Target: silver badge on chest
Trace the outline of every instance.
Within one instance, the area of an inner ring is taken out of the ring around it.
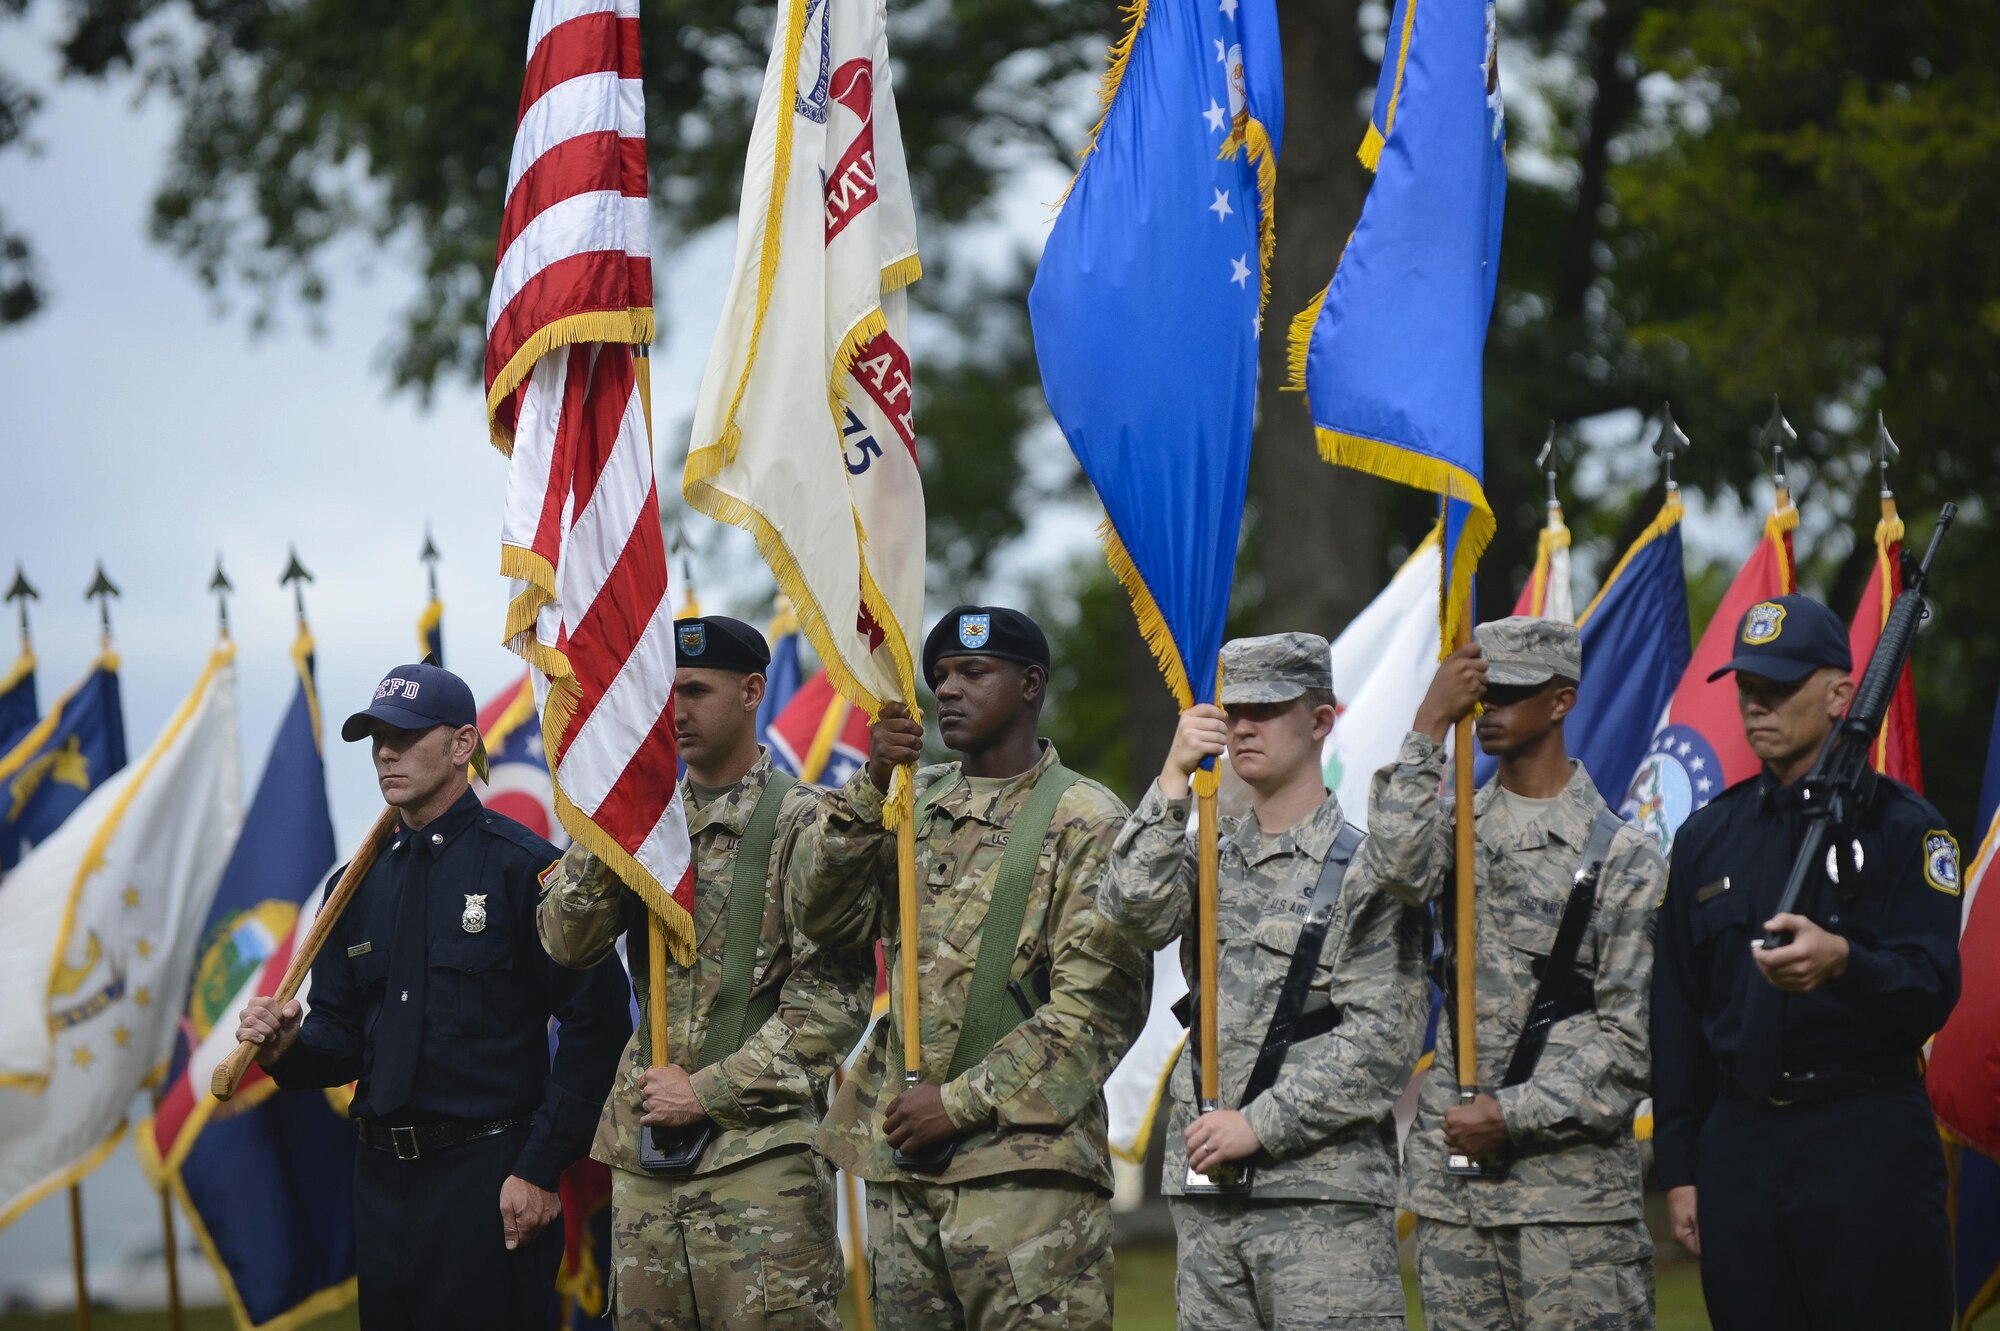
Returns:
[[[486,894],[465,894],[465,904],[461,919],[462,928],[468,933],[477,933],[483,931],[487,925]]]

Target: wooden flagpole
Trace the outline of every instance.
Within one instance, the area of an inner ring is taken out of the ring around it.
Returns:
[[[1199,1088],[1200,1112],[1214,1110],[1219,1099],[1217,1003],[1219,835],[1218,824],[1218,802],[1219,772],[1213,763],[1194,772],[1191,782],[1197,801],[1197,904],[1199,923],[1198,983],[1200,990],[1198,1006],[1201,1083]],[[1219,700],[1222,684],[1222,666],[1218,658],[1215,695]]]
[[[1476,1040],[1474,871],[1475,843],[1472,811],[1474,791],[1472,752],[1473,724],[1469,714],[1455,724],[1453,758],[1456,805],[1454,813],[1455,857],[1454,935],[1455,951],[1456,1072],[1461,1102],[1468,1102],[1477,1094],[1478,1072]],[[1471,640],[1469,604],[1460,615],[1454,646],[1461,649]]]
[[[904,1061],[904,1083],[906,1089],[922,1082],[922,1064],[918,978],[919,905],[915,877],[915,767],[907,767],[899,790],[892,796],[897,802],[898,823],[896,832],[899,939],[898,947],[899,1009]]]
[[[91,1324],[91,1312],[86,1264],[81,1192],[79,1184],[72,1183],[68,1190],[71,1245],[76,1304],[75,1309],[75,1324],[79,1331],[89,1331]]]
[[[177,1259],[177,1244],[173,1210],[172,1191],[164,1185],[160,1190],[162,1224],[168,1300],[168,1331],[183,1331],[184,1324]]]

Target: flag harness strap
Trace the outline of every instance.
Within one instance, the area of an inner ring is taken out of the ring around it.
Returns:
[[[753,1003],[751,989],[766,902],[766,888],[778,817],[785,796],[798,781],[790,774],[774,768],[737,846],[729,895],[720,986],[700,1051],[699,1066],[705,1068],[738,1051],[747,1035],[761,1026],[778,1007],[779,992],[774,987]]]
[[[1009,991],[1012,966],[1041,850],[1062,796],[1081,776],[1058,763],[1041,773],[1009,831],[1009,841],[997,870],[981,932],[974,970],[957,1041],[948,1067],[947,1080],[955,1079],[986,1056],[1005,1033],[1025,1018],[1002,999]],[[926,797],[917,823],[920,829],[935,807],[940,789]]]

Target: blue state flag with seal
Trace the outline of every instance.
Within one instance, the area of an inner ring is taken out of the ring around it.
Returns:
[[[45,716],[0,757],[0,874],[13,869],[28,851],[52,834],[96,786],[123,768],[128,760],[116,654],[106,650],[81,681],[59,699]]]
[[[193,979],[164,1094],[135,1139],[142,1164],[156,1186],[170,1186],[194,1223],[201,1246],[241,1327],[288,1327],[347,1303],[354,1295],[355,1258],[351,1182],[356,1142],[351,1122],[322,1094],[281,1094],[263,1069],[255,1068],[226,1105],[208,1094],[210,1063],[194,1053],[234,1031],[237,1014],[251,995],[269,991],[272,969],[288,958],[302,906],[330,875],[338,856],[327,799],[311,636],[302,622],[291,653],[298,684],[280,725],[200,936]]]
[[[1628,801],[1628,792],[1691,658],[1691,638],[1681,526],[1685,511],[1677,492],[1671,490],[1659,513],[1624,554],[1578,619],[1583,671],[1575,705],[1563,723],[1569,755],[1580,761],[1609,805],[1657,836],[1645,795]],[[1482,752],[1474,771],[1481,785],[1497,770],[1497,761]]]
[[[40,720],[36,687],[35,658],[31,649],[24,644],[19,656],[4,676],[0,676],[0,754],[6,754]]]
[[[1257,357],[1274,235],[1274,191],[1282,131],[1282,71],[1274,0],[1137,0],[1125,10],[1131,24],[1113,50],[1102,93],[1105,110],[1047,242],[1028,301],[1036,349],[1049,407],[1107,511],[1102,534],[1110,564],[1132,600],[1140,628],[1182,708],[1213,696],[1246,490],[1257,382]]]
[[[1292,387],[1306,390],[1321,453],[1330,462],[1436,492],[1443,502],[1442,645],[1450,651],[1470,596],[1473,569],[1494,531],[1495,521],[1483,489],[1483,353],[1497,278],[1506,177],[1494,6],[1461,0],[1405,0],[1391,16],[1392,61],[1386,60],[1363,159],[1377,155],[1376,178],[1327,290],[1293,321]]]

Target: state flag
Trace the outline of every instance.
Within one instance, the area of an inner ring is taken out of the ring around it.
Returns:
[[[59,698],[49,712],[0,757],[0,875],[6,874],[35,846],[55,832],[97,786],[124,768],[127,758],[117,656],[107,649],[81,681]]]

